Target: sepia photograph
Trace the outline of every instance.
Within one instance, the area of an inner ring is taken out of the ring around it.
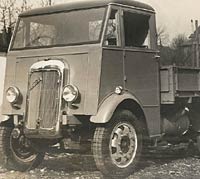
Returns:
[[[200,0],[70,0],[0,0],[0,179],[200,179],[200,17]]]

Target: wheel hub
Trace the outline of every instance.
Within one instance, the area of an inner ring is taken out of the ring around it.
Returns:
[[[123,138],[122,136],[120,147],[123,153],[127,153],[129,151],[131,142],[128,136],[124,136]]]
[[[121,168],[124,168],[131,164],[135,157],[137,149],[137,137],[136,132],[134,128],[131,124],[127,122],[124,122],[117,125],[116,125],[112,132],[110,142],[110,152],[111,158],[114,164]]]
[[[16,139],[20,137],[20,133],[21,133],[19,129],[18,128],[14,128],[12,132],[12,137]]]

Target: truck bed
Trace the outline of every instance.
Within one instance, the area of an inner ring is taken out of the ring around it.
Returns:
[[[171,104],[175,103],[175,99],[177,98],[192,97],[200,97],[200,68],[189,67],[171,66],[163,66],[160,68],[161,86],[161,104]]]

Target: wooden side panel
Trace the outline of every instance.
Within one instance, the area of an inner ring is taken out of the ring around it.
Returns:
[[[200,69],[196,68],[181,67],[171,66],[165,66],[160,69],[161,83],[161,104],[174,104],[176,99],[176,98],[191,97],[200,97]]]
[[[190,69],[183,69],[179,68],[181,69],[177,69],[177,89],[175,90],[180,91],[198,91],[200,90],[199,77],[199,70],[192,69],[188,70]]]
[[[175,80],[174,75],[173,68],[171,67],[167,68],[163,68],[160,70],[161,86],[161,104],[173,104],[175,101],[175,93],[174,78]]]

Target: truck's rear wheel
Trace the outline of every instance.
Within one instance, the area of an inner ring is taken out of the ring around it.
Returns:
[[[127,110],[117,111],[114,115],[111,123],[103,127],[97,127],[94,136],[92,148],[95,161],[98,169],[106,176],[114,178],[124,178],[132,173],[133,173],[135,167],[138,161],[141,152],[142,144],[142,134],[140,128],[139,122],[136,117],[133,113]]]
[[[37,167],[42,161],[44,157],[44,153],[39,153],[32,148],[29,144],[28,140],[26,139],[24,135],[21,134],[19,137],[13,137],[12,133],[13,129],[12,127],[7,127],[1,126],[0,129],[0,164],[4,167],[10,170],[15,170],[22,171],[29,170],[29,169]]]

